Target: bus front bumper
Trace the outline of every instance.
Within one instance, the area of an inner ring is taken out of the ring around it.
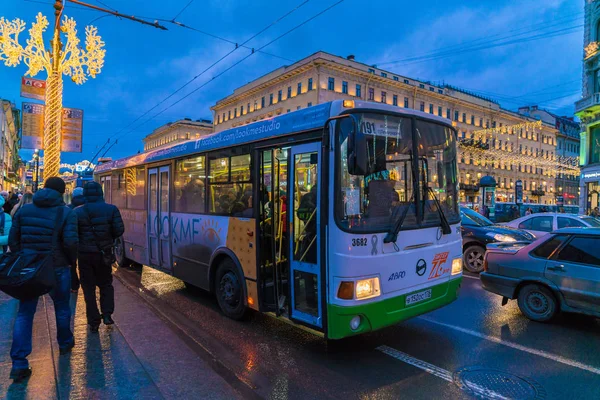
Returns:
[[[328,320],[327,339],[339,339],[377,330],[426,313],[447,305],[457,299],[463,277],[459,277],[429,288],[432,292],[431,299],[411,305],[406,306],[406,296],[414,293],[410,293],[392,298],[357,306],[346,307],[329,304],[328,309]],[[358,329],[352,330],[350,326],[352,319],[360,315],[361,321]]]

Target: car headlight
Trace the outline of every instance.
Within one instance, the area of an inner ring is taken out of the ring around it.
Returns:
[[[510,236],[502,234],[496,233],[488,233],[487,236],[492,238],[496,241],[503,242],[514,242],[517,240],[516,239]]]
[[[365,299],[380,296],[380,283],[378,277],[374,277],[372,278],[364,279],[356,281],[355,292],[356,299]]]
[[[452,266],[451,275],[456,275],[462,272],[462,258],[456,258],[452,260]]]

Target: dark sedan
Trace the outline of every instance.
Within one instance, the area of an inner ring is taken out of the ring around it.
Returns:
[[[485,259],[485,268],[480,277],[484,288],[503,297],[503,305],[510,299],[518,299],[518,305],[522,313],[531,320],[542,322],[550,320],[560,311],[581,313],[600,317],[600,228],[564,228],[556,231],[530,244],[489,244]]]
[[[466,270],[473,273],[480,273],[483,269],[484,256],[487,244],[498,242],[514,242],[525,241],[530,242],[534,240],[534,236],[522,230],[494,224],[493,222],[471,209],[465,207],[461,207],[461,227],[463,242],[463,263]]]

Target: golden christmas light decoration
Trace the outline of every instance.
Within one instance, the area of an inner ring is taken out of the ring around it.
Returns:
[[[62,74],[67,75],[77,84],[83,84],[90,77],[94,78],[100,73],[104,63],[105,54],[104,43],[98,34],[97,28],[90,26],[86,27],[85,49],[81,48],[77,33],[75,20],[65,16],[61,25],[60,18],[62,14],[62,5],[57,1],[55,16],[56,22],[51,43],[52,49],[46,51],[43,36],[49,25],[48,19],[39,12],[29,31],[29,37],[24,48],[19,42],[19,34],[25,30],[26,24],[19,18],[12,21],[0,17],[0,62],[4,62],[6,66],[15,67],[23,61],[28,67],[26,75],[33,77],[43,70],[47,71],[46,90],[46,104],[44,134],[45,161],[44,172],[46,177],[59,175],[62,122],[62,95],[63,85]],[[66,37],[66,43],[64,49],[61,40],[61,31]]]

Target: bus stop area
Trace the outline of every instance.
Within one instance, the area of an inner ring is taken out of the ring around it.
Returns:
[[[101,326],[99,333],[91,333],[87,325],[82,291],[72,295],[72,309],[76,310],[72,323],[76,344],[71,354],[60,356],[56,339],[56,326],[52,301],[47,295],[40,299],[35,317],[33,331],[33,350],[29,358],[33,374],[26,382],[14,383],[8,378],[11,367],[10,352],[13,325],[19,302],[0,292],[0,399],[149,399],[180,398],[223,399],[242,398],[228,382],[211,367],[210,360],[204,359],[190,349],[184,341],[136,295],[115,278],[114,283],[118,304],[114,316],[115,324],[111,327]]]

